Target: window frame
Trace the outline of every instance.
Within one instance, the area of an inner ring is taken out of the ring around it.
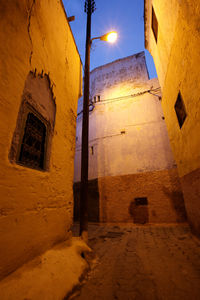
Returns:
[[[49,132],[50,126],[48,121],[43,118],[41,114],[36,111],[29,103],[26,103],[22,119],[22,122],[20,132],[19,141],[17,150],[16,161],[17,164],[27,168],[34,169],[41,171],[47,171],[47,152],[49,136]],[[24,136],[26,125],[26,123],[28,116],[29,113],[31,113],[35,116],[45,125],[46,131],[44,146],[43,163],[43,168],[37,167],[32,166],[24,163],[19,160],[21,151],[22,144]]]

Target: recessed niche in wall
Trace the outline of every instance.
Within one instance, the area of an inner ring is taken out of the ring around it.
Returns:
[[[13,136],[9,157],[10,162],[19,164],[25,167],[41,170],[49,170],[50,162],[51,146],[54,130],[56,110],[56,106],[49,78],[47,74],[37,75],[31,71],[28,75],[26,80],[18,115],[16,126]]]
[[[93,103],[100,102],[100,95],[97,95],[93,97]]]
[[[148,202],[147,197],[138,197],[133,199],[135,200],[135,204],[136,206],[143,205],[148,205]]]
[[[90,150],[91,155],[94,155],[94,147],[92,146],[91,145]]]
[[[147,197],[137,197],[132,200],[129,207],[129,212],[131,216],[133,219],[133,223],[144,224],[149,222],[148,204],[148,202]]]
[[[151,24],[153,32],[156,42],[157,42],[158,34],[158,23],[157,19],[153,6],[152,7],[152,24]]]
[[[182,127],[184,123],[187,116],[184,103],[180,92],[179,91],[177,98],[175,105],[176,106],[174,106],[178,121],[180,128]]]

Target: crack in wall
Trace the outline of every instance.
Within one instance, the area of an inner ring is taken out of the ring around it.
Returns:
[[[27,28],[29,39],[31,43],[31,47],[32,47],[29,58],[29,62],[31,66],[31,62],[33,53],[33,42],[31,36],[30,30],[31,20],[33,7],[35,4],[36,0],[33,0],[32,4],[31,5],[29,10],[27,7],[28,19],[28,23]]]

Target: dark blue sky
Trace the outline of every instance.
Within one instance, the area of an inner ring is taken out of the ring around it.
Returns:
[[[143,18],[144,0],[96,0],[96,9],[92,16],[92,37],[100,36],[112,30],[118,31],[118,41],[114,44],[110,44],[106,42],[97,40],[93,41],[91,52],[91,70],[99,66],[110,62],[114,60],[134,54],[144,50],[144,22]],[[68,17],[74,15],[75,15],[75,21],[69,23],[70,24],[84,65],[86,25],[86,13],[84,13],[84,0],[63,0],[63,1]],[[146,49],[145,51],[148,69],[150,76],[150,78],[157,77],[152,57]]]

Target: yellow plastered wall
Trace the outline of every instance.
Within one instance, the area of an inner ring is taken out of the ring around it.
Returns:
[[[180,177],[185,175],[200,167],[200,114],[200,98],[199,94],[200,86],[199,76],[200,68],[200,54],[199,50],[200,44],[199,18],[200,12],[198,1],[187,1],[189,2],[182,5],[178,18],[173,43],[171,49],[171,54],[165,84],[163,91],[163,100],[162,104],[165,115],[171,143],[178,167]],[[181,129],[180,128],[177,119],[174,107],[177,97],[179,91],[180,91],[186,108],[187,117]]]
[[[150,13],[151,1],[145,1],[145,37],[146,41],[145,44],[147,48],[151,53],[154,59],[162,89],[162,104],[173,154],[176,161],[184,195],[188,219],[195,233],[200,234],[200,204],[199,200],[200,194],[200,107],[200,98],[199,94],[200,86],[199,74],[200,70],[200,32],[199,28],[200,20],[200,8],[198,0],[178,1],[179,0],[168,1],[154,0],[153,3],[158,21],[158,42],[156,43],[152,34]],[[174,106],[179,92],[180,92],[183,100],[187,116],[182,127],[179,126]],[[169,44],[169,49],[167,57],[166,54],[166,47],[163,46],[162,40],[165,40],[165,44]],[[171,26],[172,30],[167,30],[167,26]],[[161,7],[165,1],[165,7]],[[169,43],[169,36],[172,41]]]
[[[81,61],[61,1],[51,0],[40,1],[36,0],[2,0],[0,4],[0,123],[0,254],[0,278],[6,275],[34,256],[44,251],[56,243],[67,238],[72,221],[73,201],[73,193],[72,189],[74,169],[73,165],[75,144],[75,136],[77,101],[81,93]],[[55,127],[52,141],[49,171],[40,171],[21,166],[9,160],[9,153],[21,103],[25,82],[30,70],[37,74],[48,74],[56,106]]]
[[[173,0],[169,1],[165,0],[159,1],[161,0],[150,0],[145,2],[145,45],[152,55],[155,63],[160,85],[163,88],[168,66],[170,55],[171,47],[173,40],[174,36],[174,32],[176,25],[179,8],[178,0]],[[152,6],[153,6],[158,23],[158,39],[156,43],[153,32],[151,23],[152,17]]]
[[[168,129],[171,144],[178,167],[180,177],[200,167],[200,156],[199,152],[200,142],[200,124],[199,120],[200,112],[199,91],[200,85],[199,77],[200,65],[199,67],[200,55],[199,48],[200,44],[199,23],[199,17],[200,9],[198,0],[183,2],[179,7],[179,1],[175,0],[171,1],[165,1],[156,0],[152,1],[146,1],[146,46],[153,56],[162,90],[163,94],[162,105]],[[177,97],[180,90],[186,108],[187,116],[185,123],[180,130],[174,107]],[[156,45],[151,26],[151,7],[152,3],[158,20],[158,41]]]

